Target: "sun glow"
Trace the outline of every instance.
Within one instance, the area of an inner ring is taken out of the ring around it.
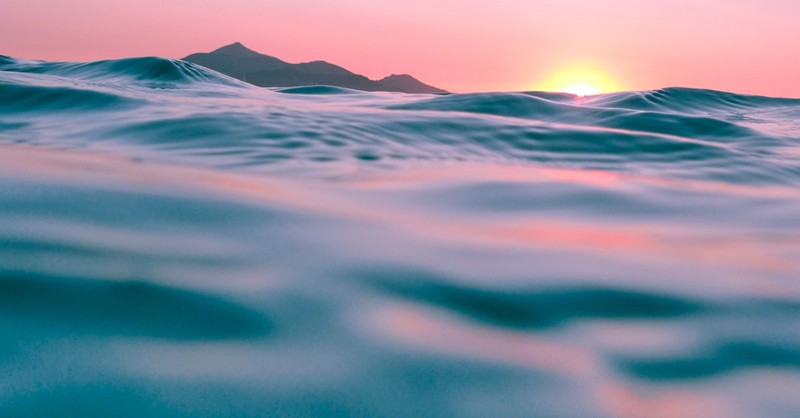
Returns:
[[[563,87],[562,92],[573,94],[577,96],[582,97],[589,95],[599,94],[600,90],[596,87],[590,84],[581,82],[576,82]]]
[[[598,94],[612,92],[621,90],[619,84],[610,76],[605,72],[598,69],[594,66],[588,65],[570,65],[570,66],[559,68],[543,79],[536,86],[537,90],[568,93],[581,97]]]

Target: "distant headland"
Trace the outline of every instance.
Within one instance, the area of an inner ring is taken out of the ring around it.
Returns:
[[[281,87],[319,85],[328,85],[368,91],[386,91],[410,93],[425,93],[444,94],[448,91],[428,85],[407,74],[394,74],[379,80],[372,80],[362,75],[354,73],[342,67],[323,61],[315,61],[296,64],[288,63],[278,58],[256,52],[236,41],[235,43],[219,48],[209,53],[195,53],[183,58],[183,60],[203,66],[254,85],[265,87]]]

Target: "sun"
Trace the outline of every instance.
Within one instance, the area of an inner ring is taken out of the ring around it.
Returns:
[[[621,90],[619,85],[609,73],[599,68],[600,66],[583,63],[572,63],[549,71],[547,76],[542,78],[534,87],[538,90],[568,93],[580,97],[612,92]]]
[[[575,95],[581,97],[599,94],[601,90],[591,84],[584,82],[576,82],[567,85],[560,89],[563,92]]]

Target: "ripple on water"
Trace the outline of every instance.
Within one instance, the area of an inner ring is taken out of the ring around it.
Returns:
[[[80,63],[30,62],[0,55],[0,358],[0,416],[340,416],[795,417],[800,411],[795,388],[800,380],[800,167],[800,100],[739,95],[709,90],[675,88],[584,97],[545,92],[426,95],[363,92],[322,85],[263,90],[187,62],[151,57]]]

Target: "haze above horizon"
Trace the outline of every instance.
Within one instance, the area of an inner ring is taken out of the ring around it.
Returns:
[[[639,90],[673,86],[704,88],[773,96],[800,97],[800,84],[796,80],[800,62],[800,50],[795,45],[800,36],[800,2],[784,0],[672,1],[601,0],[589,3],[578,0],[501,0],[490,6],[476,0],[427,2],[421,0],[393,1],[346,0],[334,3],[318,0],[275,1],[268,4],[244,0],[223,2],[178,0],[167,3],[148,0],[113,3],[89,0],[80,3],[33,0],[12,2],[4,7],[5,24],[0,27],[0,54],[32,59],[81,61],[149,55],[179,58],[195,52],[205,52],[238,41],[257,51],[292,62],[324,60],[376,79],[392,73],[409,73],[426,82],[455,92],[511,90],[569,90],[588,93],[621,90]]]

